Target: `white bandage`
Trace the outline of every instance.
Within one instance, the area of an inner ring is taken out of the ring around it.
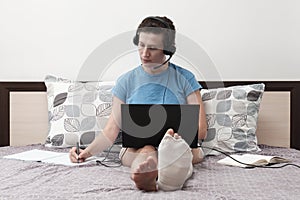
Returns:
[[[193,156],[190,148],[188,144],[181,138],[177,138],[177,139],[167,133],[162,140],[158,148],[158,188],[167,191],[181,189],[186,180],[192,175],[193,168],[192,163]]]

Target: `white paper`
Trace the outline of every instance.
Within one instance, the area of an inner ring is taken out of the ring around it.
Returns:
[[[35,149],[31,150],[19,153],[6,156],[2,157],[4,158],[15,159],[27,161],[41,161],[45,159],[50,159],[50,158],[59,156],[64,153],[53,152],[51,151],[37,150],[39,149]]]
[[[96,159],[102,159],[100,158],[92,157],[88,158],[85,162],[79,163],[72,163],[69,158],[69,153],[65,153],[48,151],[35,149],[31,150],[6,156],[2,158],[13,159],[28,161],[34,161],[48,163],[60,165],[73,166],[85,165],[91,162],[96,162]]]
[[[49,159],[44,159],[42,162],[55,164],[59,165],[74,166],[85,165],[89,163],[94,162],[96,163],[96,157],[90,157],[84,162],[79,163],[75,163],[71,162],[69,157],[69,153],[63,153],[62,155],[55,157],[53,157]]]

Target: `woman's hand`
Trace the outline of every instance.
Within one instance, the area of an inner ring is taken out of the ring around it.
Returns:
[[[85,150],[79,149],[79,156],[76,152],[76,147],[72,147],[69,153],[69,157],[71,162],[76,163],[80,162],[80,163],[85,161],[87,158],[92,156],[89,152]]]

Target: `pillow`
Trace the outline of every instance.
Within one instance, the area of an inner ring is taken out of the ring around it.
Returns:
[[[260,104],[265,86],[263,83],[257,84],[234,86],[225,88],[207,89],[202,89],[201,93],[206,115],[208,126],[207,138],[203,141],[203,146],[212,147],[225,152],[252,152],[261,151],[257,144],[257,140],[256,133],[258,116]],[[209,154],[213,155],[218,154],[216,151],[212,151],[204,148],[205,154]]]
[[[104,127],[111,112],[112,104],[112,97],[111,90],[114,85],[114,82],[88,82],[70,81],[70,80],[59,78],[52,76],[46,76],[45,80],[45,84],[47,88],[48,109],[49,129],[48,135],[45,144],[48,147],[68,147],[76,145],[77,141],[81,145],[85,146],[91,143],[98,134]]]

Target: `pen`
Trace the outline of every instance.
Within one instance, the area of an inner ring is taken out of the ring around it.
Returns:
[[[77,159],[77,163],[79,163],[79,156],[80,152],[79,147],[79,142],[77,142],[76,145],[76,149]]]

